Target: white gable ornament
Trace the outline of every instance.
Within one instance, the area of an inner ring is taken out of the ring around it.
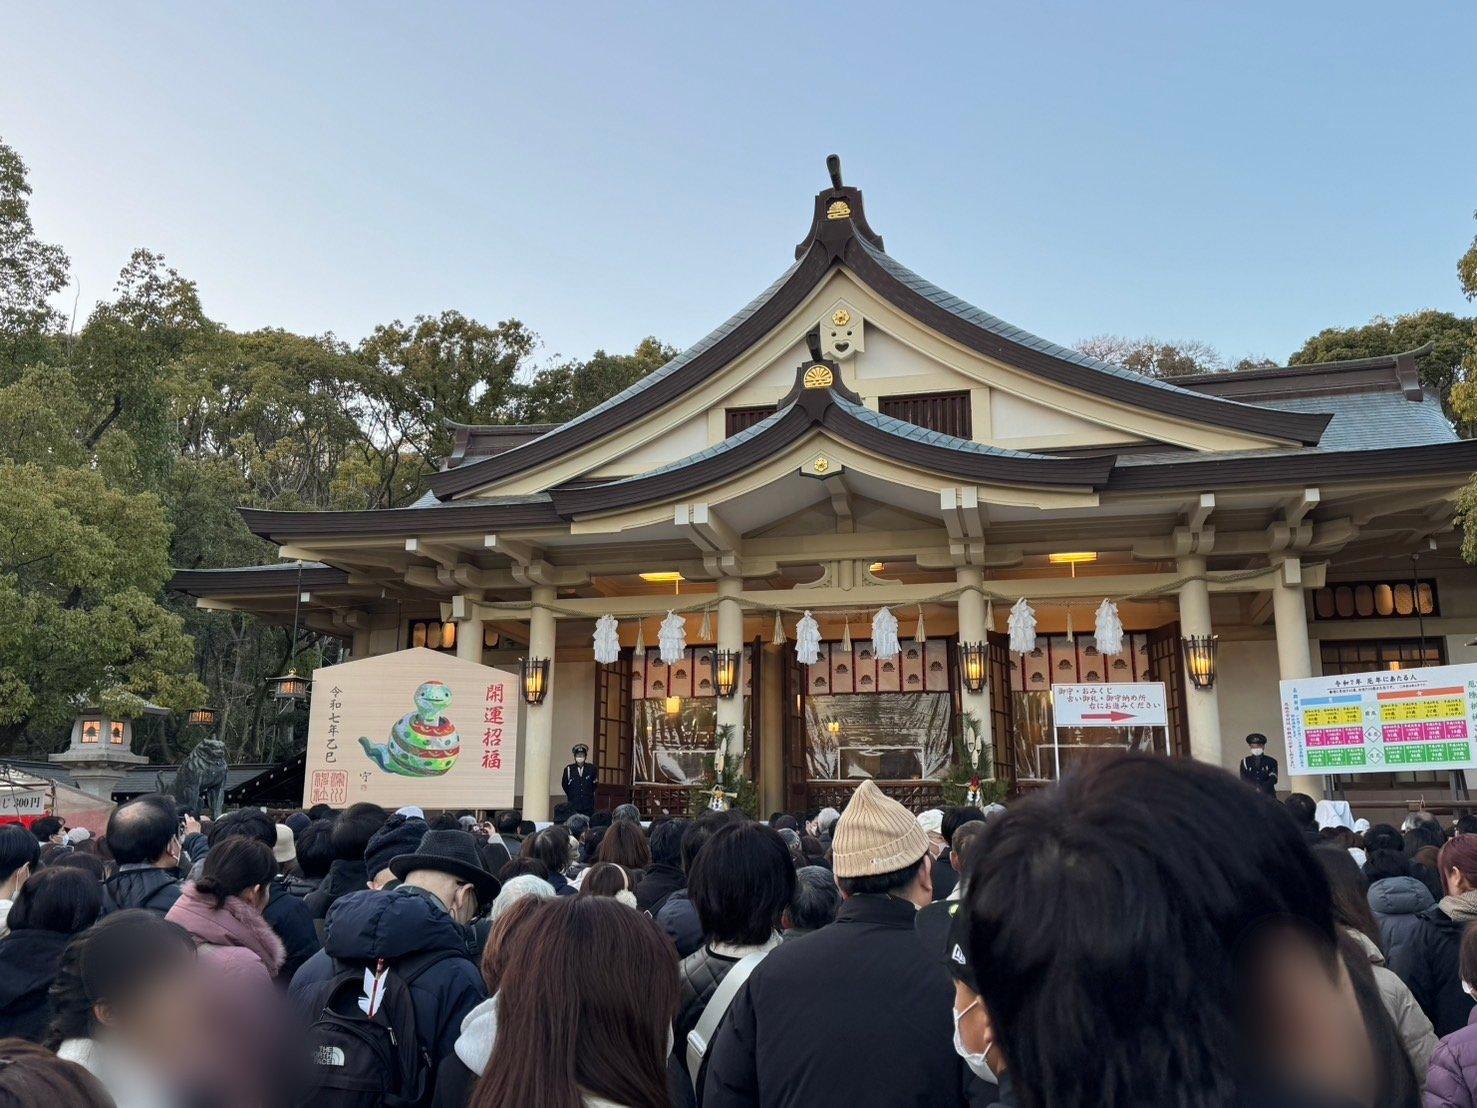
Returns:
[[[834,361],[843,361],[865,350],[864,320],[854,307],[839,301],[822,321],[820,328],[821,350],[823,358]]]

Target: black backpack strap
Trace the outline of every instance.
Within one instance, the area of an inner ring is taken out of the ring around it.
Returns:
[[[442,948],[442,949],[417,953],[391,963],[389,968],[393,969],[408,987],[430,969],[444,961],[456,958],[468,958],[464,951]]]

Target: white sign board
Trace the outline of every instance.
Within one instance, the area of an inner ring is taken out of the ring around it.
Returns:
[[[1167,727],[1165,685],[1161,682],[1124,683],[1104,684],[1055,684],[1051,690],[1054,725],[1057,730],[1081,727],[1133,728],[1138,727]]]
[[[1472,768],[1477,718],[1477,663],[1370,672],[1280,682],[1283,728],[1287,742],[1290,774],[1348,774]]]
[[[39,817],[45,814],[49,798],[47,792],[24,789],[0,788],[0,817]]]

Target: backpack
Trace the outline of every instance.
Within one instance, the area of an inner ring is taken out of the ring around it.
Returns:
[[[371,968],[335,962],[338,973],[326,984],[320,1012],[307,1031],[309,1074],[299,1104],[325,1108],[356,1108],[382,1105],[393,1108],[419,1105],[427,1099],[434,1075],[432,1060],[419,1039],[410,985],[436,963],[461,955],[456,951],[440,950],[388,963],[382,958]],[[381,999],[373,1017],[359,1005],[366,991],[366,973],[383,974]]]

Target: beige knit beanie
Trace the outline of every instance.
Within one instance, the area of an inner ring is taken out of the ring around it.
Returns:
[[[928,851],[928,837],[914,816],[898,802],[887,796],[868,778],[857,788],[835,826],[832,845],[834,874],[838,877],[860,877],[892,872],[913,864]]]

